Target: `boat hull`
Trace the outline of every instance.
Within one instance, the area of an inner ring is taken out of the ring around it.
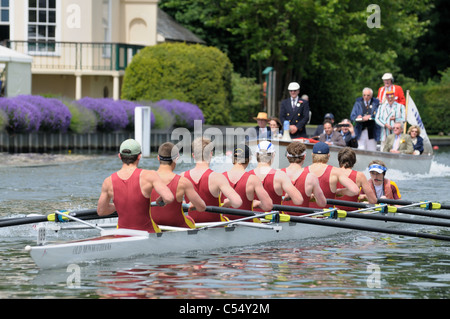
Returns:
[[[210,228],[199,230],[169,231],[157,234],[151,234],[140,232],[130,235],[124,235],[120,233],[127,230],[110,230],[111,234],[86,240],[30,247],[26,247],[37,266],[43,269],[65,267],[69,265],[104,260],[128,258],[143,255],[157,255],[176,254],[197,251],[208,251],[227,248],[257,245],[264,243],[291,240],[300,240],[310,238],[322,238],[341,233],[353,231],[348,229],[334,227],[284,222],[280,223],[281,229],[267,225],[262,229],[251,223],[241,223],[233,226]],[[333,219],[334,223],[356,224],[360,225],[381,226],[395,225],[395,223],[387,223],[383,221],[355,221],[351,219]]]

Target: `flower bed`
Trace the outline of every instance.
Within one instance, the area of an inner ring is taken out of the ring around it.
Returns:
[[[136,106],[146,104],[132,101],[120,100],[116,101],[108,98],[94,98],[86,97],[76,101],[69,101],[30,95],[22,95],[17,97],[7,98],[0,98],[0,129],[4,128],[10,133],[49,132],[59,132],[63,133],[70,131],[77,133],[83,133],[95,131],[108,132],[123,130],[130,131],[134,130],[134,111]],[[171,126],[193,128],[195,119],[204,121],[203,114],[199,107],[188,102],[162,100],[152,105],[151,126],[159,128],[167,128]],[[155,123],[155,113],[157,118],[162,119]]]

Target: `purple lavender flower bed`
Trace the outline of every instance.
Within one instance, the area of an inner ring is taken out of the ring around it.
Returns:
[[[59,132],[64,133],[70,130],[70,126],[73,115],[71,113],[68,106],[60,100],[53,98],[46,98],[41,96],[25,95],[9,98],[0,98],[0,116],[7,116],[4,120],[6,130],[11,133],[50,132]],[[134,110],[141,103],[132,101],[120,100],[116,101],[108,98],[94,98],[86,97],[72,102],[94,113],[97,119],[97,131],[108,132],[122,130],[134,130]],[[155,117],[153,113],[162,110],[174,117],[175,121],[174,126],[179,127],[194,128],[194,120],[204,120],[203,114],[199,107],[190,103],[173,100],[163,100],[156,103],[151,116],[151,126],[155,126]]]
[[[204,116],[202,112],[199,107],[193,104],[176,100],[162,100],[158,102],[157,101],[156,106],[163,108],[175,117],[175,126],[180,127],[185,127],[190,129],[194,128],[194,120],[201,120],[204,124]]]

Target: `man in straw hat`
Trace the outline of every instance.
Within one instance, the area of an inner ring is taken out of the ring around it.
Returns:
[[[262,140],[267,139],[271,139],[271,131],[268,125],[269,120],[268,115],[266,112],[259,112],[257,116],[252,119],[256,120],[258,125],[253,128],[249,129],[249,131],[248,138],[251,140],[258,139]]]
[[[285,121],[289,121],[289,129],[291,138],[297,138],[302,137],[307,138],[306,128],[309,118],[309,101],[299,98],[300,89],[300,85],[296,82],[291,82],[288,87],[290,97],[286,99],[281,102],[280,113],[279,117],[283,125]]]
[[[171,191],[160,178],[155,171],[144,170],[137,167],[141,158],[141,147],[139,143],[133,139],[128,139],[121,144],[119,153],[118,155],[122,162],[122,168],[104,180],[98,202],[97,211],[99,216],[107,216],[117,211],[118,215],[118,228],[123,228],[147,231],[151,233],[160,232],[158,225],[154,222],[151,216],[151,208],[150,201],[151,193],[153,189],[158,193],[160,197],[156,199],[156,203],[166,204],[170,203],[175,199]]]

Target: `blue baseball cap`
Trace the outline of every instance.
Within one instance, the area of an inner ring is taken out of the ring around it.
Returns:
[[[313,154],[329,154],[329,147],[326,143],[322,142],[319,142],[315,144],[313,148]]]

